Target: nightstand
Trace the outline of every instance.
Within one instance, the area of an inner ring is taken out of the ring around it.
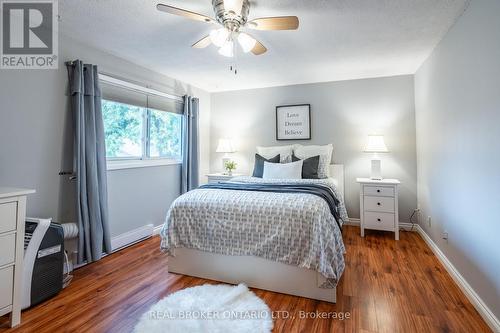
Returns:
[[[216,183],[226,181],[228,181],[235,177],[240,176],[242,176],[242,174],[238,174],[234,173],[231,175],[229,175],[221,173],[215,173],[213,174],[208,174],[206,175],[208,179],[208,183]]]
[[[360,221],[361,235],[363,238],[365,229],[383,230],[395,232],[395,239],[399,241],[399,225],[398,202],[398,186],[401,182],[396,179],[390,179],[374,180],[367,178],[357,178],[356,180],[360,185]]]

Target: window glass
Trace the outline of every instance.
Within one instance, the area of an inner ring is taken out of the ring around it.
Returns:
[[[106,100],[102,100],[102,109],[105,133],[106,149],[106,154],[107,158],[141,158],[143,155],[143,141],[144,115],[145,109],[140,107],[125,104]]]
[[[181,115],[157,110],[149,110],[149,157],[157,158],[159,157],[177,159],[181,159],[181,133],[182,119]]]

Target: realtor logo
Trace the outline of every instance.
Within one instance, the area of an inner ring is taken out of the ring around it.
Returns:
[[[58,22],[57,7],[57,0],[22,1],[18,0],[3,0],[1,3],[1,49],[0,68],[5,69],[58,69],[58,49],[57,28]]]

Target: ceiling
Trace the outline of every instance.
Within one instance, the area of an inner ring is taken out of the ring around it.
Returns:
[[[415,72],[466,7],[467,0],[265,0],[251,1],[249,19],[270,16],[295,15],[300,18],[300,26],[298,31],[251,31],[269,50],[264,55],[238,54],[236,61],[239,74],[235,75],[229,71],[230,60],[218,54],[214,45],[204,49],[193,49],[189,46],[210,32],[213,25],[159,12],[154,8],[159,1],[139,0],[59,0],[61,20],[59,29],[62,33],[90,46],[98,48],[127,60],[209,91],[222,91],[316,82],[331,81],[410,74]],[[211,0],[163,0],[159,2],[190,10],[213,17]]]

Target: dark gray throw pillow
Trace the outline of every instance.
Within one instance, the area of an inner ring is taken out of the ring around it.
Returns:
[[[276,155],[275,157],[268,159],[267,159],[256,153],[255,156],[255,160],[253,173],[253,177],[257,177],[261,178],[263,177],[264,163],[264,162],[275,163],[280,163],[280,154]]]
[[[320,159],[320,155],[316,156],[314,156],[303,160],[302,174],[302,178],[305,179],[319,179],[318,172],[319,163]],[[295,162],[300,160],[299,158],[294,155],[292,155],[292,162]]]

